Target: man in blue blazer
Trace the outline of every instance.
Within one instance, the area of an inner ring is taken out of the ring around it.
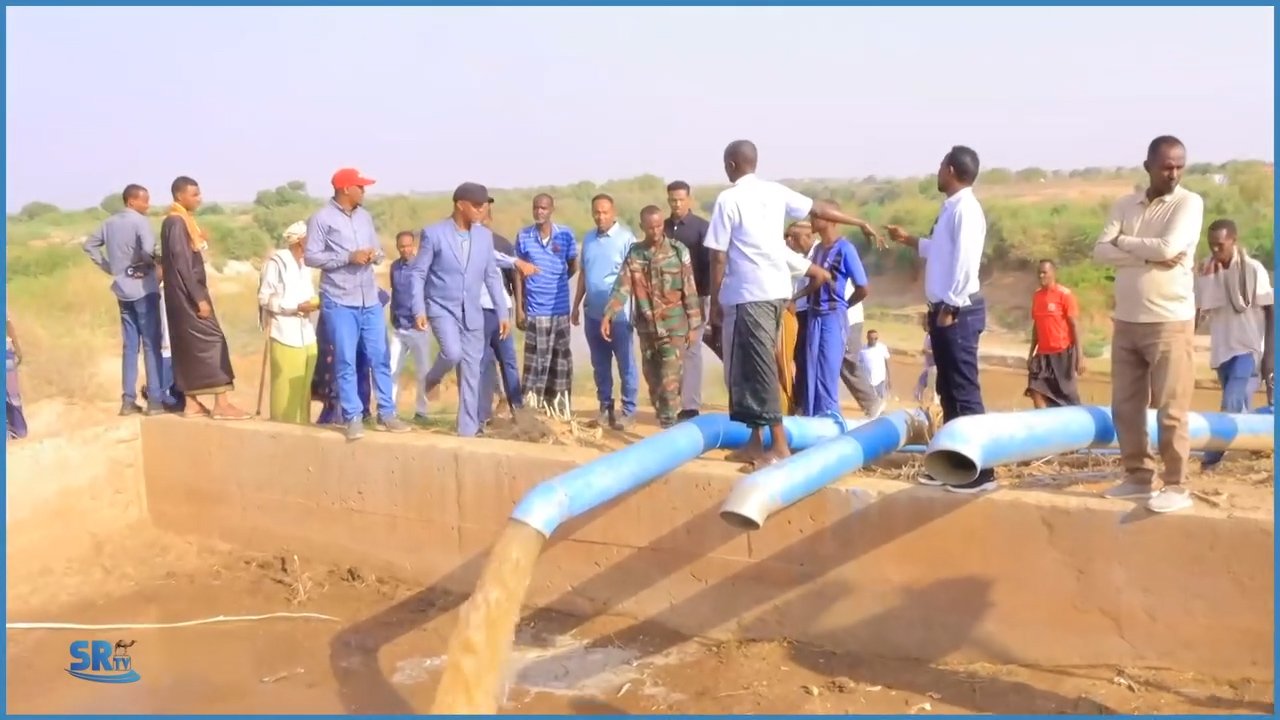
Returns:
[[[475,437],[480,429],[480,378],[485,346],[484,312],[481,306],[481,287],[487,288],[500,320],[499,331],[504,339],[509,332],[509,314],[500,273],[495,260],[492,232],[481,224],[486,205],[493,202],[485,186],[468,182],[458,186],[453,195],[453,211],[451,217],[422,229],[418,253],[412,261],[413,308],[418,329],[431,328],[441,351],[425,379],[428,391],[440,383],[448,372],[457,368],[459,377],[458,435],[465,437]]]

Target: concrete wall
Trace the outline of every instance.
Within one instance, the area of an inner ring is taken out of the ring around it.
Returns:
[[[146,514],[138,420],[122,420],[112,425],[77,431],[55,437],[9,443],[6,449],[6,553],[9,608],[39,606],[48,600],[64,599],[80,585],[93,586],[81,571],[69,572],[68,567],[87,558],[90,562],[99,550],[100,541],[144,520]]]
[[[1274,520],[1202,509],[1156,517],[1127,503],[1036,491],[1006,491],[974,499],[890,481],[857,480],[857,488],[831,488],[777,515],[758,533],[739,533],[718,520],[718,506],[739,476],[730,464],[699,461],[560,530],[540,560],[527,603],[580,614],[613,613],[702,637],[786,637],[864,654],[939,662],[1015,662],[1019,664],[1161,666],[1225,677],[1272,677]],[[285,547],[323,560],[373,569],[456,591],[470,591],[488,548],[517,500],[536,483],[595,458],[593,451],[420,434],[405,437],[373,434],[356,444],[325,430],[256,423],[218,423],[159,417],[142,422],[148,511],[161,529],[220,540],[262,552]]]

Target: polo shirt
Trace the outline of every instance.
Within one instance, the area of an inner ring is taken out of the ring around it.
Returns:
[[[1036,351],[1037,355],[1048,355],[1060,353],[1071,347],[1072,341],[1068,319],[1079,317],[1078,300],[1068,288],[1055,283],[1049,288],[1040,288],[1033,294],[1032,309],[1032,317],[1035,328],[1037,345]]]
[[[568,263],[578,258],[578,249],[575,236],[570,228],[553,223],[549,237],[544,241],[536,225],[527,226],[518,232],[516,242],[516,257],[538,266],[539,272],[526,278],[524,282],[524,310],[527,316],[566,316],[570,314],[571,302],[570,297]]]
[[[604,317],[604,310],[612,293],[620,269],[636,237],[628,228],[616,222],[607,231],[591,230],[584,237],[581,251],[583,276],[585,288],[584,314],[589,319],[599,320]],[[626,316],[629,309],[629,302],[620,314]]]

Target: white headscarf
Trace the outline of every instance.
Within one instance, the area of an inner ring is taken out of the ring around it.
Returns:
[[[284,230],[283,236],[286,246],[293,245],[304,240],[306,236],[307,228],[305,221],[297,221]]]

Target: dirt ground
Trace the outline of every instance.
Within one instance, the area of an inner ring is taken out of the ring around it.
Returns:
[[[308,611],[338,619],[281,618],[180,628],[97,631],[9,630],[7,671],[10,713],[422,713],[429,707],[461,598],[363,574],[359,568],[318,566],[290,555],[251,555],[223,548],[198,547],[140,529],[131,552],[130,575],[103,574],[100,599],[42,611],[10,609],[10,620],[88,623],[172,623],[219,616]],[[987,665],[955,666],[851,656],[783,642],[712,643],[610,617],[582,619],[536,610],[524,616],[511,666],[504,714],[793,713],[1056,713],[1273,713],[1271,683],[1235,682],[1151,669],[1106,667],[1058,669]],[[83,682],[65,674],[69,642],[80,639],[135,640],[129,654],[141,681],[117,686]]]
[[[49,582],[68,589],[66,602],[49,603],[47,594],[8,587],[9,620],[85,623],[165,623],[228,615],[303,612],[330,614],[338,621],[284,618],[180,628],[97,631],[8,630],[8,677],[10,713],[422,713],[429,707],[460,598],[279,551],[264,555],[193,543],[140,526],[101,541],[90,557],[63,566]],[[991,665],[953,666],[836,654],[785,642],[714,644],[610,617],[579,619],[531,610],[521,627],[505,714],[770,713],[1273,713],[1273,685],[1139,668],[1035,668]],[[1273,459],[1233,453],[1219,470],[1190,478],[1198,501],[1221,509],[1268,513],[1273,510]],[[1003,485],[1055,492],[1096,494],[1118,475],[1113,455],[1055,458],[999,472]],[[80,639],[137,640],[130,656],[143,681],[122,687],[83,682],[66,675],[69,642]],[[635,434],[546,421],[496,421],[492,434],[534,442],[582,445],[609,451],[657,430],[645,411]],[[110,422],[115,405],[42,401],[28,409],[34,439],[82,426]],[[983,372],[984,393],[993,411],[1026,408],[1023,374],[991,367]],[[860,474],[911,481],[920,456],[896,455]],[[252,409],[257,387],[257,358],[244,358],[236,402]],[[908,395],[920,365],[910,358],[896,358],[891,370],[898,395]],[[1106,377],[1085,377],[1081,389],[1086,402],[1107,404],[1110,392]],[[448,432],[448,388],[432,407],[441,425],[426,432]],[[1218,405],[1215,391],[1196,393],[1195,408],[1210,411]],[[586,419],[594,402],[588,393],[579,391],[576,404]]]

